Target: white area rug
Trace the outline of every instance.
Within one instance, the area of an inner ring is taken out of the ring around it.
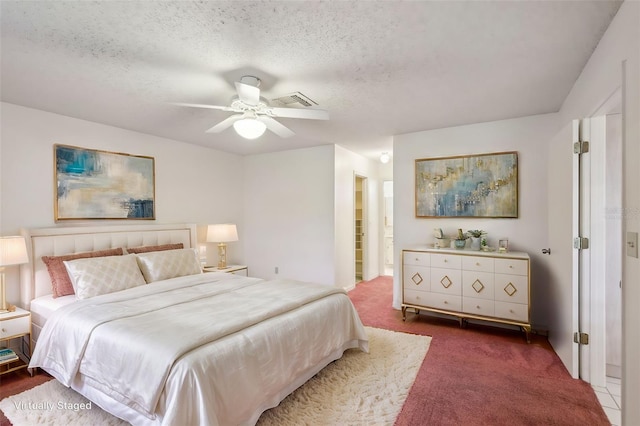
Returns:
[[[432,338],[367,327],[370,343],[370,354],[365,354],[358,350],[348,350],[342,358],[332,363],[281,402],[279,406],[265,412],[258,421],[258,426],[311,424],[316,425],[392,425],[400,411],[429,347]],[[54,425],[76,426],[97,425],[125,425],[126,423],[105,412],[72,390],[64,387],[54,379],[32,389],[0,401],[0,408],[15,426]]]

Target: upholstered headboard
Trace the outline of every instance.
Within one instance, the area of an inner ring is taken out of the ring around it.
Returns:
[[[20,304],[28,310],[32,299],[52,293],[51,282],[46,266],[42,260],[42,256],[57,256],[67,254],[94,251],[122,247],[132,247],[178,243],[182,243],[185,248],[190,247],[195,248],[197,244],[196,226],[192,224],[173,224],[169,225],[150,224],[126,225],[46,228],[36,229],[24,229],[20,232],[26,239],[30,263],[21,266],[20,277],[21,285]]]

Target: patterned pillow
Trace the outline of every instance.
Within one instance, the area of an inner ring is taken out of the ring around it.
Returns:
[[[139,267],[147,283],[188,275],[199,274],[202,272],[196,249],[187,249],[152,252],[136,255]]]
[[[111,256],[120,256],[124,254],[122,248],[117,248],[98,251],[80,253],[58,256],[43,256],[41,260],[46,264],[52,284],[52,293],[54,298],[62,296],[74,294],[74,290],[73,286],[63,262],[78,259]]]
[[[78,299],[84,299],[118,291],[145,284],[146,283],[138,267],[134,254],[129,255],[105,257],[73,260],[64,262],[70,277],[74,284],[76,295]]]
[[[174,244],[169,244],[150,246],[145,246],[130,248],[126,248],[127,253],[131,253],[135,254],[159,251],[172,250],[181,249],[185,248],[183,243],[176,243]]]

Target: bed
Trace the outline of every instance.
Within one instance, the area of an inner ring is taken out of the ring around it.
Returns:
[[[274,406],[349,348],[368,351],[367,335],[345,291],[334,287],[287,280],[267,280],[222,273],[203,273],[199,270],[176,276],[166,275],[190,263],[190,252],[197,263],[195,225],[124,225],[120,226],[57,228],[24,231],[32,262],[21,271],[22,303],[32,311],[34,351],[30,367],[39,367],[114,415],[136,425],[196,425],[255,424],[262,412]],[[67,261],[66,267],[74,280],[76,295],[52,297],[52,283],[43,257],[120,248],[161,246],[180,243],[184,249]],[[127,287],[114,291],[86,292],[101,280]],[[130,265],[138,265],[144,283],[132,285],[121,284],[140,279]],[[108,269],[110,279],[99,278]]]

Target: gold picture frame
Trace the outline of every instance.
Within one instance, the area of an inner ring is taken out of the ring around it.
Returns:
[[[516,151],[424,159],[415,159],[415,216],[421,218],[460,217],[518,218],[518,157]]]
[[[155,159],[151,157],[77,147],[68,145],[54,144],[54,213],[55,221],[109,219],[155,220]]]

